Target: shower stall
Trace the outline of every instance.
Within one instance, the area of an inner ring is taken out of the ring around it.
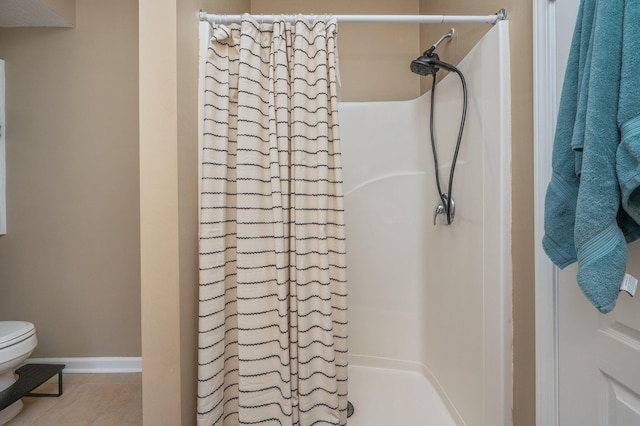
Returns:
[[[505,425],[511,422],[512,363],[511,336],[511,123],[508,21],[498,21],[456,67],[465,75],[468,88],[468,110],[455,173],[455,221],[448,226],[439,219],[437,209],[442,197],[437,193],[430,141],[430,92],[410,101],[388,102],[342,102],[339,106],[347,245],[348,291],[349,400],[356,409],[348,421],[349,426],[426,425]],[[450,72],[437,85],[434,115],[440,175],[449,176],[464,101],[459,77]]]
[[[438,203],[429,138],[430,93],[405,102],[341,103],[340,111],[347,235],[350,375],[349,398],[356,410],[348,425],[501,425],[510,423],[511,380],[510,141],[510,91],[508,21],[496,24],[457,66],[466,76],[469,90],[468,111],[455,179],[456,221],[449,227],[435,220],[434,211]],[[451,72],[438,85],[435,107],[435,129],[439,155],[451,159],[457,136],[463,95],[457,76]],[[447,177],[451,164],[441,160],[440,174]]]

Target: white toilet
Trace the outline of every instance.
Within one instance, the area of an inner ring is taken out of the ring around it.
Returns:
[[[25,362],[37,345],[37,340],[35,332],[35,328],[33,324],[25,321],[0,321],[0,391],[1,391],[12,385],[16,380],[14,370]],[[20,399],[10,406],[0,411],[0,425],[3,425],[14,417],[22,410],[23,404]]]

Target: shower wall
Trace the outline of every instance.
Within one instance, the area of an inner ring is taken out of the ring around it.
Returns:
[[[137,4],[128,0],[103,1],[81,1],[74,10],[78,20],[77,28],[0,28],[0,58],[5,59],[6,81],[6,156],[7,234],[0,237],[0,320],[25,320],[35,324],[39,339],[33,357],[140,357],[140,253],[138,138],[138,51]]]
[[[533,15],[532,8],[538,3],[527,0],[420,0],[420,12],[424,14],[445,14],[452,15],[493,13],[501,8],[506,8],[510,25],[510,43],[514,48],[511,55],[512,121],[512,139],[517,142],[512,148],[513,219],[512,227],[513,299],[513,333],[514,337],[513,370],[513,424],[520,426],[532,426],[536,425],[535,322],[535,297],[534,248],[537,243],[534,238],[533,153],[533,39],[532,35]],[[440,57],[456,62],[465,56],[486,31],[486,26],[479,24],[455,25],[456,37],[449,43],[442,43]],[[425,50],[442,34],[450,28],[450,24],[421,25],[421,50]],[[426,78],[423,82],[423,92],[428,90]],[[569,19],[563,15],[563,20]]]
[[[340,110],[348,237],[350,345],[351,363],[359,365],[418,370],[430,378],[459,420],[468,426],[507,424],[511,421],[511,381],[510,134],[510,96],[508,22],[502,22],[491,30],[458,66],[466,76],[469,90],[468,116],[456,172],[453,194],[456,204],[456,217],[453,225],[433,224],[433,214],[438,198],[436,191],[429,135],[430,92],[411,102],[342,103]],[[447,182],[462,109],[462,93],[458,77],[451,73],[440,82],[436,94],[435,129],[443,186]]]

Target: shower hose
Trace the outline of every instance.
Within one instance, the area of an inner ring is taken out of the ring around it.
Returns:
[[[449,225],[453,222],[452,205],[452,191],[455,169],[461,143],[465,123],[467,108],[467,85],[463,74],[455,67],[449,65],[451,71],[455,72],[459,77],[461,82],[463,93],[463,105],[462,112],[457,140],[451,166],[448,185],[448,189],[446,193],[443,192],[440,178],[438,158],[437,154],[434,130],[434,121],[436,78],[435,72],[433,75],[431,94],[430,122],[430,136],[434,161],[436,184],[441,203],[445,210],[446,218],[446,224]]]

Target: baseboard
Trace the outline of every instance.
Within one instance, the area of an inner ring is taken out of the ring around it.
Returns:
[[[142,371],[141,357],[71,357],[67,358],[30,358],[25,362],[31,364],[35,363],[66,364],[64,371],[66,373],[129,373]]]

